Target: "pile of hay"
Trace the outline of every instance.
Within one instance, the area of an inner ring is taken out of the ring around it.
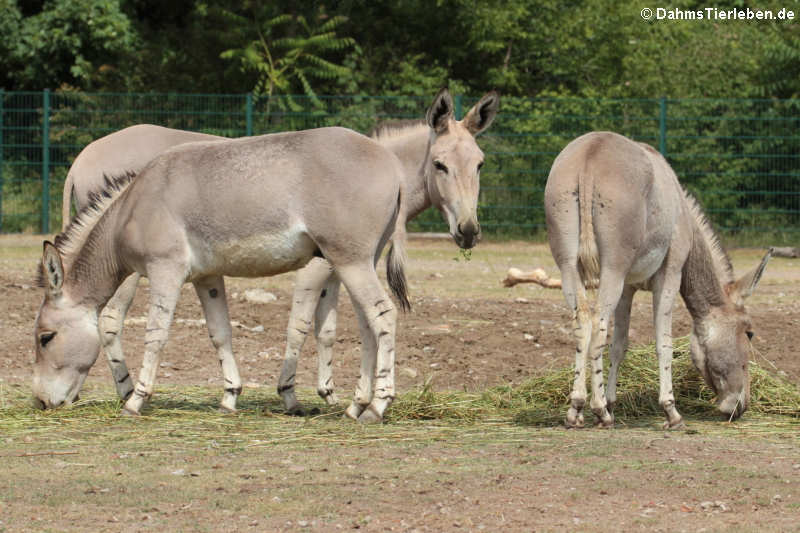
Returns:
[[[569,400],[573,377],[573,366],[536,374],[520,386],[496,388],[486,393],[499,407],[529,410],[527,418],[543,423],[563,420]],[[659,379],[655,344],[630,348],[621,368],[617,388],[617,403],[615,409],[615,417],[620,420],[642,417],[664,415],[658,403]],[[713,391],[707,386],[691,361],[688,336],[674,340],[673,379],[673,389],[678,409],[682,414],[698,417],[718,417],[715,408]],[[784,415],[800,419],[800,389],[786,380],[769,372],[755,362],[750,361],[751,395],[750,412],[773,415]],[[608,358],[605,356],[606,374]]]
[[[481,394],[472,394],[452,392],[435,392],[429,379],[422,388],[404,394],[395,402],[387,414],[390,421],[447,419],[452,420],[473,421],[494,415],[509,416],[522,423],[541,425],[557,425],[563,423],[572,385],[573,369],[572,365],[539,372],[519,386],[503,386],[490,389]],[[616,419],[622,422],[639,418],[664,416],[658,402],[659,380],[655,344],[630,348],[621,368],[617,390]],[[691,361],[688,336],[674,340],[673,365],[673,388],[679,413],[696,418],[721,419],[714,405],[714,393],[705,383]],[[800,388],[751,361],[750,365],[751,387],[751,400],[749,412],[767,415],[782,415],[800,419]]]

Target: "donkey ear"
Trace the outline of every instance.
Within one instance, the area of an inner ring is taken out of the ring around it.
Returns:
[[[426,119],[428,125],[438,133],[444,132],[447,128],[448,122],[454,115],[454,105],[449,90],[445,87],[440,90],[427,112]]]
[[[43,273],[43,278],[44,286],[47,292],[47,296],[52,297],[60,295],[64,277],[63,266],[59,252],[55,245],[48,241],[45,241],[43,247],[43,254],[41,266]]]
[[[472,107],[463,120],[465,126],[472,135],[475,136],[487,129],[491,124],[497,114],[499,107],[499,94],[495,91],[491,91],[482,97],[480,101]]]
[[[762,276],[768,262],[773,252],[773,248],[770,248],[767,252],[758,266],[733,283],[731,293],[737,293],[741,299],[746,299],[751,295]]]

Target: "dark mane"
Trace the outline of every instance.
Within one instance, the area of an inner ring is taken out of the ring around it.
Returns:
[[[89,193],[89,203],[74,217],[65,231],[55,236],[54,243],[63,260],[69,258],[79,250],[81,246],[87,242],[92,229],[106,210],[127,188],[136,176],[136,172],[129,171],[117,176],[103,175],[103,185],[97,190]],[[37,267],[36,285],[43,288],[46,286],[46,276],[41,260]]]

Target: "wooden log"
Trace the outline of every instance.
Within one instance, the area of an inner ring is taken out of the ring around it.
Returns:
[[[794,247],[772,247],[772,255],[775,257],[792,258],[796,258],[800,257],[800,248]]]
[[[502,282],[505,287],[511,287],[520,283],[535,283],[540,285],[545,288],[561,288],[561,279],[550,278],[543,269],[539,268],[529,272],[525,272],[519,269],[511,267],[507,272],[507,276]]]

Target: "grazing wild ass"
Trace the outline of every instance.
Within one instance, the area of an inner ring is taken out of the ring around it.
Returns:
[[[64,184],[62,207],[62,232],[66,231],[71,219],[71,209],[73,201],[78,213],[91,204],[95,194],[107,187],[106,176],[121,176],[127,173],[138,173],[153,159],[164,150],[187,142],[221,140],[226,138],[206,134],[172,129],[154,125],[142,124],[128,127],[93,141],[80,152],[71,166]],[[133,384],[125,362],[121,342],[121,336],[124,319],[133,299],[140,275],[135,272],[123,283],[101,312],[98,325],[102,344],[119,397],[125,401],[133,392]],[[223,401],[223,408],[235,408],[234,397],[226,396]]]
[[[684,424],[676,408],[672,385],[672,311],[676,296],[680,293],[692,317],[691,352],[693,362],[717,396],[718,409],[730,417],[738,417],[747,409],[749,398],[748,358],[752,328],[743,302],[755,289],[770,256],[768,252],[756,269],[735,281],[729,260],[697,202],[682,188],[667,161],[654,148],[611,132],[591,132],[570,142],[554,161],[545,189],[545,207],[550,249],[561,272],[564,297],[573,314],[577,347],[575,377],[566,422],[569,427],[583,427],[586,395],[585,358],[588,353],[592,366],[590,407],[603,427],[612,427],[618,369],[627,349],[631,304],[634,293],[639,289],[652,291],[660,383],[659,402],[666,416],[665,428],[675,428]],[[607,396],[603,388],[602,357],[607,338],[608,321],[615,313]],[[584,286],[599,283],[594,309],[590,309]]]
[[[404,217],[408,222],[433,204],[444,213],[455,241],[461,248],[469,248],[476,244],[480,231],[477,219],[477,205],[480,170],[485,157],[475,141],[475,136],[487,129],[495,118],[499,105],[499,95],[493,91],[483,96],[460,122],[455,119],[452,102],[448,96],[440,101],[444,115],[439,124],[432,120],[380,124],[371,135],[375,140],[397,155],[403,165],[406,195]],[[337,305],[340,282],[330,265],[323,259],[314,259],[298,273],[292,301],[292,309],[287,331],[287,344],[283,368],[278,382],[278,391],[288,412],[301,414],[302,410],[294,391],[297,360],[313,320],[318,352],[317,393],[331,405],[336,403],[332,371],[332,351],[336,336]],[[443,200],[442,196],[456,198],[460,205],[451,205]],[[461,236],[464,228],[470,228],[468,240]],[[368,374],[371,369],[362,369]]]

